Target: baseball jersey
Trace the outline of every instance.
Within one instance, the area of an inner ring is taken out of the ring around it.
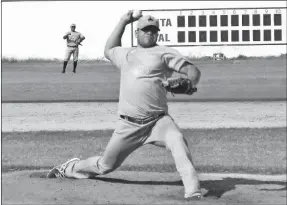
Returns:
[[[67,39],[67,45],[70,46],[76,46],[78,45],[77,42],[79,39],[84,37],[81,33],[76,31],[74,32],[71,31],[70,33],[72,34],[68,36]]]
[[[174,71],[179,71],[182,65],[186,62],[192,63],[191,62],[174,49],[164,46],[157,46],[149,48],[139,48],[141,47],[131,48],[115,47],[109,50],[109,57],[113,64],[121,70],[120,96],[119,97],[119,114],[142,119],[154,116],[164,112],[168,113],[167,98],[167,93],[165,89],[161,84],[161,82],[171,76]]]

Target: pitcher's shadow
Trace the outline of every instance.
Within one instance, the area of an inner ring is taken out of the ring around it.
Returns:
[[[201,188],[205,189],[208,191],[202,196],[207,197],[214,197],[219,198],[225,193],[229,191],[234,190],[236,185],[259,185],[268,184],[285,186],[285,187],[277,189],[260,189],[263,191],[282,191],[287,190],[286,182],[276,181],[267,181],[251,180],[247,179],[231,178],[224,178],[221,180],[211,180],[201,181]],[[178,186],[183,186],[183,184],[181,180],[171,181],[149,181],[131,180],[121,179],[106,177],[94,177],[93,180],[103,181],[111,183],[129,184],[140,185],[157,185]]]
[[[283,188],[273,189],[259,189],[262,191],[282,191],[287,190],[286,182],[278,181],[263,181],[246,179],[234,178],[224,178],[221,180],[206,180],[200,182],[202,188],[208,191],[204,193],[204,197],[220,198],[223,194],[236,188],[236,185],[261,185],[265,184],[276,185],[284,186]],[[168,181],[159,181],[151,180],[147,181],[122,179],[109,177],[108,175],[105,176],[101,176],[90,178],[90,179],[94,180],[120,184],[146,185],[155,185],[162,186],[160,185],[175,186],[183,186],[182,180]],[[46,178],[47,172],[37,172],[30,174],[30,178]]]

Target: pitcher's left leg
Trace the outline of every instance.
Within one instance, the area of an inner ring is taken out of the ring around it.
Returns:
[[[176,168],[180,175],[182,179],[185,190],[185,198],[193,198],[191,197],[200,198],[201,196],[200,187],[200,183],[195,169],[192,160],[189,148],[186,140],[181,132],[179,128],[170,116],[166,115],[159,120],[154,127],[149,137],[145,143],[153,144],[159,146],[163,146],[170,150],[172,155],[175,162]]]

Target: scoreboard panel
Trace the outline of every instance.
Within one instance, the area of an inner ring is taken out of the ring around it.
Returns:
[[[159,32],[158,43],[160,45],[173,46],[225,46],[264,45],[287,45],[286,36],[286,7],[265,8],[239,8],[193,9],[154,10],[143,10],[143,15],[152,15],[159,19],[160,27],[161,31]],[[131,25],[131,38],[132,46],[137,46],[137,41],[135,36],[136,22]]]

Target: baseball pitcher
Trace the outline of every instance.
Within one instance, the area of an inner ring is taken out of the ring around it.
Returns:
[[[185,192],[185,198],[189,200],[200,199],[202,197],[199,180],[193,164],[191,154],[187,142],[180,129],[168,112],[167,97],[168,92],[191,95],[195,92],[201,75],[199,69],[174,49],[156,44],[158,36],[159,29],[159,20],[150,15],[146,16],[132,17],[132,10],[124,14],[107,41],[104,52],[106,57],[120,70],[121,74],[119,105],[119,119],[113,134],[104,152],[103,156],[95,156],[82,160],[75,158],[55,167],[48,173],[47,177],[52,178],[63,177],[70,178],[85,179],[109,173],[115,170],[121,165],[128,155],[140,147],[147,144],[151,144],[168,149],[172,155],[177,169],[183,181]],[[138,20],[136,33],[137,41],[137,47],[131,48],[125,48],[121,46],[121,39],[127,24]],[[175,78],[171,78],[173,72],[177,72],[181,77]]]
[[[73,54],[73,72],[76,73],[76,69],[78,60],[79,51],[79,47],[78,47],[85,38],[80,32],[75,31],[76,27],[76,25],[75,24],[71,24],[70,28],[71,30],[64,35],[63,38],[64,40],[65,38],[67,42],[67,46],[65,54],[62,73],[65,73],[68,62],[69,61],[72,54]]]

